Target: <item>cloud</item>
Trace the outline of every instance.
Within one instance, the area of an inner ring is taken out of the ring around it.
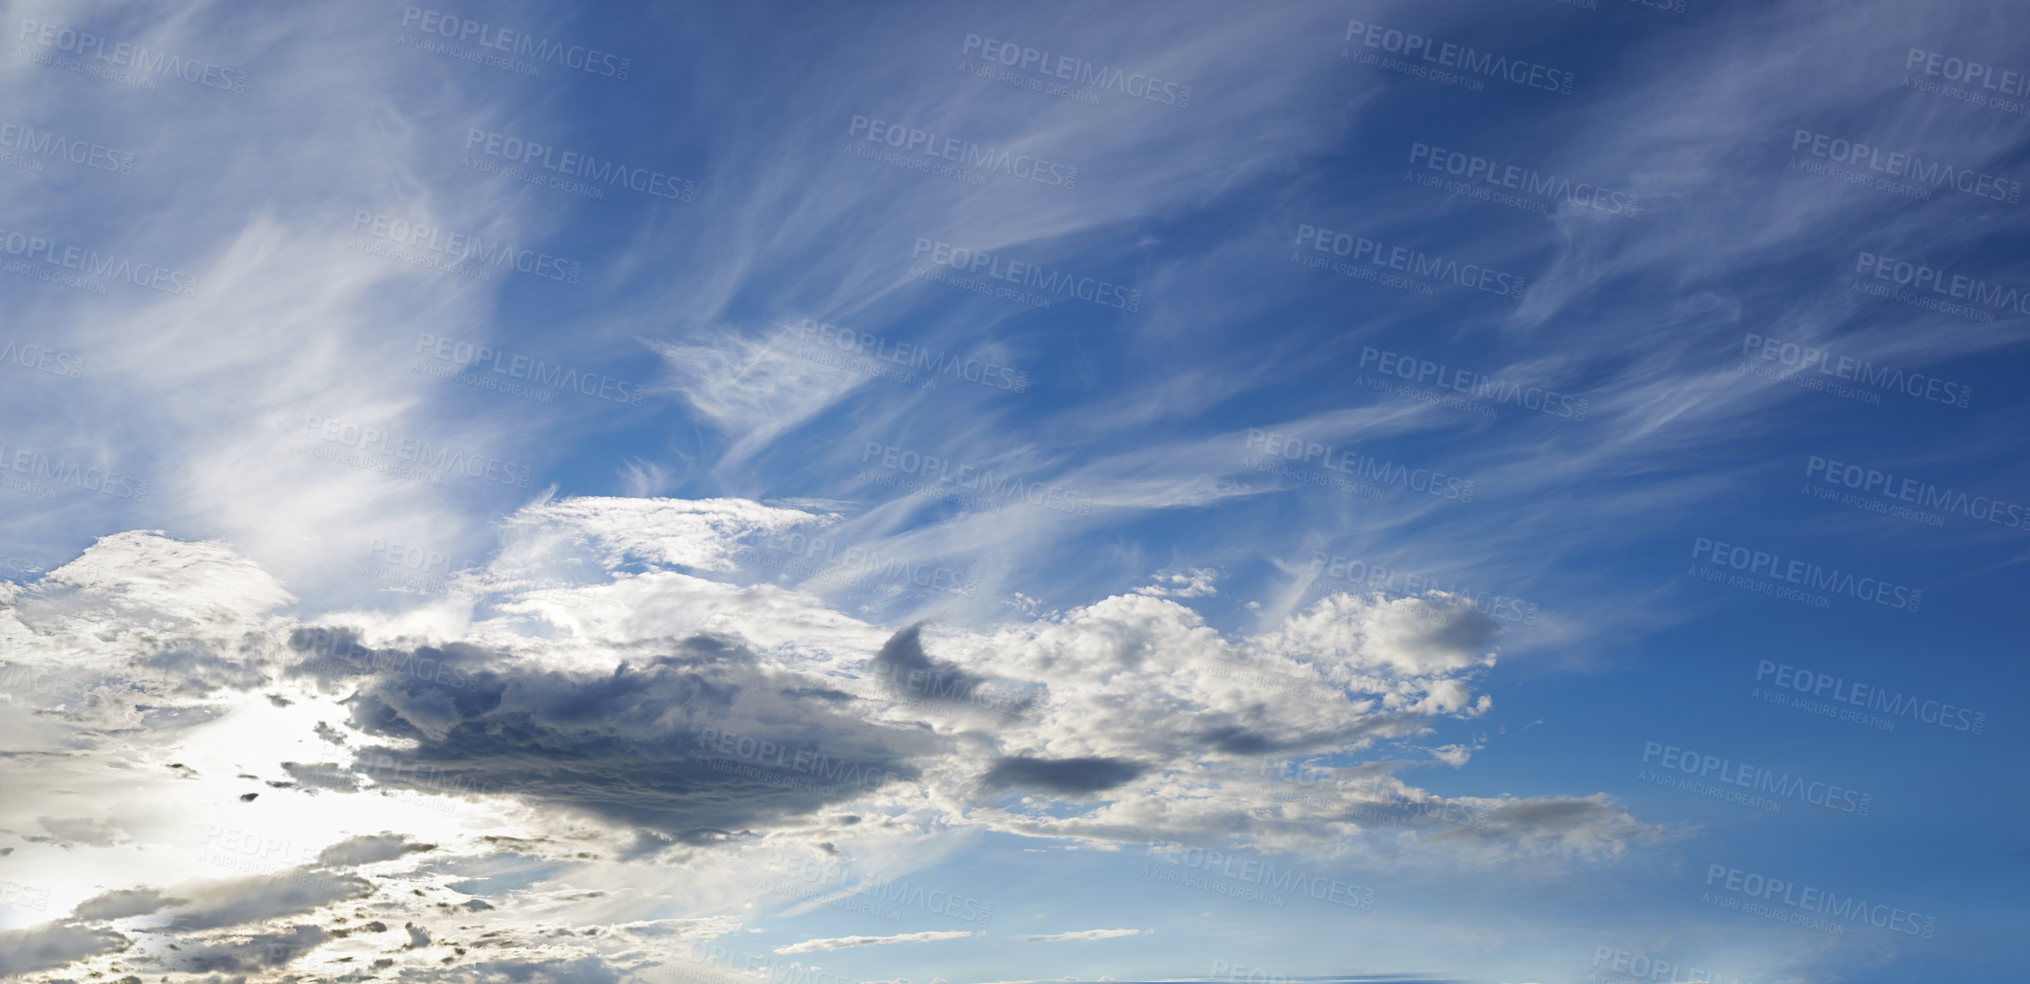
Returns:
[[[657,880],[628,859],[661,852],[718,873],[698,888],[698,906],[753,898],[747,846],[761,838],[828,856],[882,857],[891,872],[924,863],[922,823],[950,832],[990,831],[1109,847],[1157,840],[1244,844],[1266,854],[1382,849],[1362,838],[1361,807],[1410,800],[1426,805],[1386,830],[1462,856],[1607,857],[1648,830],[1604,797],[1574,809],[1557,801],[1434,797],[1389,775],[1458,745],[1420,752],[1415,742],[1439,714],[1474,715],[1474,682],[1491,664],[1492,638],[1438,601],[1333,596],[1251,634],[1221,633],[1175,599],[1128,592],[1072,609],[972,626],[914,622],[892,629],[853,617],[804,592],[712,581],[616,555],[557,532],[617,524],[637,508],[604,502],[545,513],[558,527],[521,533],[559,548],[525,553],[542,565],[569,554],[585,565],[551,576],[489,561],[471,615],[430,629],[401,615],[329,612],[312,624],[249,611],[267,646],[239,646],[247,627],[220,620],[201,635],[259,677],[189,697],[194,708],[233,707],[233,713],[190,717],[173,745],[147,751],[175,764],[139,797],[176,789],[211,810],[244,792],[240,770],[287,775],[247,808],[284,810],[328,834],[247,830],[316,863],[228,881],[155,880],[82,903],[78,918],[158,917],[162,933],[194,951],[177,966],[226,966],[233,932],[270,936],[302,966],[319,965],[322,944],[287,925],[368,897],[392,926],[412,926],[438,945],[472,945],[472,932],[446,919],[504,920],[483,961],[448,969],[538,978],[631,973],[629,934],[603,932],[581,952],[536,955],[556,917],[640,924]],[[127,655],[152,643],[77,626],[90,612],[49,606],[32,582],[26,614],[53,637],[76,639],[74,660],[124,673]],[[970,720],[939,701],[898,701],[892,680],[911,673],[1025,694],[1022,714]],[[532,621],[523,606],[567,581],[578,618]],[[1472,804],[1501,820],[1461,837],[1441,821],[1447,803]],[[1368,768],[1370,781],[1292,787],[1288,770],[1345,773]],[[413,859],[372,881],[334,869]],[[730,545],[697,542],[692,557],[732,556]],[[243,566],[219,564],[202,575],[243,579]],[[111,769],[105,788],[128,789],[130,770]],[[119,740],[118,762],[144,747],[139,737]],[[752,535],[740,522],[699,537]]]
[[[754,653],[729,638],[698,636],[657,646],[661,652],[603,673],[558,671],[446,649],[433,651],[472,682],[469,689],[447,687],[398,669],[379,674],[349,698],[353,726],[366,735],[403,742],[358,748],[353,767],[383,785],[445,795],[507,795],[646,828],[683,843],[710,843],[751,828],[793,823],[825,806],[919,774],[910,759],[935,747],[926,735],[874,725],[831,706],[788,697],[810,682],[792,673],[764,668]]]
[[[357,876],[333,874],[314,868],[292,868],[269,875],[195,883],[177,887],[177,894],[190,897],[191,901],[173,911],[169,932],[186,932],[217,928],[312,912],[334,902],[365,897],[373,892],[373,884]]]
[[[187,904],[188,900],[170,897],[153,888],[141,888],[106,892],[78,904],[71,914],[74,919],[88,921],[106,921],[153,913],[162,909],[178,905]]]
[[[1073,795],[1100,792],[1131,782],[1148,768],[1138,763],[1101,757],[1089,757],[1054,760],[1023,756],[1010,756],[998,760],[982,778],[983,784],[992,789],[1016,787]]]
[[[506,523],[507,544],[497,562],[504,567],[510,565],[524,576],[554,574],[592,577],[635,563],[724,571],[732,569],[731,554],[742,537],[785,531],[813,520],[812,514],[735,499],[692,500],[669,498],[582,497],[535,504],[522,509]],[[590,568],[574,567],[589,562]]]
[[[939,703],[965,703],[977,695],[984,682],[981,678],[933,659],[926,653],[921,640],[922,623],[917,623],[900,630],[884,644],[872,661],[873,668],[891,694]]]
[[[1050,934],[1023,934],[1010,937],[1011,941],[1027,943],[1040,943],[1113,939],[1149,934],[1152,930],[1142,929],[1093,929]]]
[[[1476,841],[1503,849],[1503,853],[1553,852],[1592,857],[1611,857],[1624,853],[1631,843],[1655,842],[1665,836],[1662,831],[1634,820],[1604,793],[1586,797],[1548,797],[1506,802],[1487,809],[1484,824],[1454,827],[1431,836],[1434,842]]]
[[[448,969],[426,968],[404,969],[403,978],[431,981],[480,982],[507,984],[618,984],[627,979],[620,970],[600,956],[588,955],[573,958],[489,960],[465,967]]]
[[[351,867],[399,858],[408,854],[436,850],[436,845],[411,842],[405,835],[384,833],[379,835],[360,836],[324,849],[318,856],[318,864],[330,867]]]
[[[1208,568],[1194,568],[1188,571],[1160,573],[1156,578],[1155,584],[1136,589],[1136,593],[1162,597],[1193,598],[1217,595],[1215,584],[1219,572]]]
[[[78,844],[97,847],[113,846],[126,838],[119,827],[107,821],[86,817],[58,818],[43,817],[38,820],[39,825],[61,844]]]
[[[226,936],[202,943],[190,944],[168,955],[167,963],[176,970],[192,973],[250,974],[287,965],[332,938],[324,929],[311,925],[297,925],[284,931]]]
[[[887,936],[854,936],[834,938],[812,939],[774,949],[775,953],[784,955],[797,953],[826,951],[886,944],[942,941],[984,935],[979,931],[925,931]]]
[[[128,938],[112,931],[67,921],[61,921],[30,929],[0,931],[0,974],[10,975],[63,966],[87,957],[126,949],[131,944]]]

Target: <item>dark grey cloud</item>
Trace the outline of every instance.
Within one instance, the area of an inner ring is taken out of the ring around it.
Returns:
[[[309,677],[328,690],[362,679],[404,676],[416,682],[448,689],[470,690],[474,684],[464,676],[466,668],[482,664],[500,654],[486,648],[463,643],[449,643],[442,647],[420,646],[413,649],[371,647],[361,642],[358,630],[348,626],[311,626],[294,629],[286,640],[291,660],[283,670],[286,677]]]
[[[284,761],[281,766],[299,786],[314,792],[321,789],[352,792],[357,790],[357,782],[347,766],[336,763],[301,763]]]
[[[62,921],[27,929],[0,932],[0,976],[9,976],[65,965],[82,958],[126,949],[132,943],[127,937],[106,929],[92,927],[69,921]]]
[[[167,896],[152,887],[107,892],[80,903],[72,913],[73,918],[80,920],[103,921],[148,914],[177,905],[186,904],[188,900]]]
[[[259,688],[266,682],[269,658],[261,646],[268,641],[263,636],[251,635],[238,646],[200,639],[183,639],[169,643],[138,661],[138,666],[149,676],[170,684],[173,688],[208,695],[219,690],[247,691]]]
[[[507,795],[588,813],[649,831],[657,843],[713,844],[746,831],[779,825],[885,784],[917,778],[911,759],[934,750],[937,739],[922,731],[886,728],[849,716],[831,702],[794,697],[817,681],[761,667],[753,653],[731,640],[703,635],[663,644],[655,655],[602,674],[572,673],[510,662],[501,654],[470,647],[416,650],[440,665],[430,674],[415,673],[416,661],[396,656],[377,674],[362,678],[348,702],[353,728],[370,737],[401,742],[357,748],[352,768],[383,785],[451,795]],[[443,686],[443,674],[466,685]]]
[[[1022,756],[1000,758],[982,778],[983,784],[992,789],[1017,787],[1064,794],[1086,794],[1107,790],[1134,780],[1146,771],[1147,766],[1123,759],[1096,757],[1053,759]]]
[[[1470,655],[1485,652],[1495,641],[1501,632],[1501,627],[1491,616],[1476,609],[1468,602],[1441,607],[1442,617],[1433,621],[1439,622],[1427,637],[1430,645]]]
[[[404,979],[431,981],[484,982],[491,984],[618,984],[623,978],[623,974],[598,956],[587,956],[574,959],[490,961],[460,968],[404,973]]]
[[[193,973],[252,973],[289,964],[304,954],[332,938],[331,934],[314,925],[297,925],[285,931],[255,934],[201,943],[183,943],[180,950],[166,954],[166,962],[176,970]]]
[[[390,833],[355,837],[326,848],[319,854],[318,864],[331,867],[349,867],[395,859],[409,854],[434,850],[437,845],[412,842],[402,835]]]
[[[1427,719],[1420,715],[1384,713],[1367,715],[1350,720],[1341,727],[1307,731],[1278,731],[1274,724],[1275,708],[1266,702],[1255,705],[1253,712],[1245,716],[1244,722],[1215,726],[1200,732],[1197,737],[1204,746],[1232,755],[1283,755],[1334,750],[1349,742],[1416,729]]]
[[[306,913],[333,902],[371,895],[374,886],[363,878],[310,868],[293,868],[272,874],[178,886],[177,891],[192,898],[192,904],[177,910],[168,931],[177,932],[211,929]]]
[[[884,690],[898,700],[913,703],[954,706],[968,705],[1001,710],[1008,713],[1020,713],[1029,707],[1031,699],[1014,691],[1002,692],[987,679],[930,656],[921,642],[922,622],[901,629],[887,641],[871,662],[871,670],[882,682]]]
[[[1461,840],[1490,842],[1505,841],[1533,847],[1553,847],[1564,844],[1593,849],[1595,845],[1647,840],[1660,836],[1659,830],[1638,822],[1603,793],[1585,797],[1553,797],[1508,801],[1485,811],[1484,822],[1454,828],[1432,836],[1433,841]]]

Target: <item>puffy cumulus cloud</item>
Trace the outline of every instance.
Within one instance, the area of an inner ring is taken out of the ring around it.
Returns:
[[[1445,607],[1441,601],[1336,593],[1320,598],[1309,610],[1292,615],[1276,631],[1256,638],[1258,647],[1362,675],[1423,679],[1462,672],[1476,667],[1494,665],[1489,649],[1499,629],[1493,620],[1471,608]]]
[[[104,684],[134,716],[118,741],[81,716],[37,715],[30,699],[0,706],[0,720],[47,728],[39,773],[22,756],[0,763],[0,779],[36,798],[105,793],[104,806],[0,810],[14,830],[41,816],[50,836],[24,843],[30,863],[55,863],[57,830],[104,853],[67,920],[13,937],[36,967],[61,966],[126,946],[106,923],[130,919],[182,947],[121,959],[146,969],[239,975],[316,966],[342,973],[390,960],[406,978],[507,981],[624,979],[661,961],[673,940],[715,939],[746,924],[697,921],[772,895],[752,878],[760,853],[852,860],[868,878],[906,873],[969,832],[999,832],[1109,848],[1163,840],[1331,860],[1355,851],[1603,858],[1650,831],[1606,798],[1440,797],[1397,774],[1464,760],[1478,739],[1424,739],[1487,708],[1477,686],[1494,662],[1495,632],[1484,617],[1439,598],[1327,597],[1250,635],[1224,634],[1174,597],[1132,591],[1060,612],[984,624],[873,625],[792,588],[708,580],[667,566],[710,567],[778,524],[810,522],[811,513],[742,504],[573,499],[524,509],[517,534],[472,580],[471,612],[425,624],[398,613],[327,613],[311,625],[278,616],[288,592],[222,548],[147,533],[102,539],[67,579],[30,582],[0,600],[0,626],[51,663],[70,658],[80,687],[43,699],[45,711]],[[189,843],[133,822],[168,805],[199,811],[201,829],[247,824],[242,844],[291,841],[285,868],[226,880],[154,848]],[[204,651],[220,665],[188,661],[151,680],[145,658],[167,651]],[[684,891],[672,895],[670,867],[630,863],[646,854],[685,868]],[[238,962],[234,945],[265,947],[285,963]],[[116,553],[139,577],[124,581],[97,551]],[[155,574],[182,562],[173,590]],[[1010,698],[982,714],[980,692]]]
[[[912,933],[883,936],[856,936],[813,939],[774,949],[777,954],[789,954],[828,951],[876,945],[918,942],[931,942],[972,937],[983,934],[978,931],[925,931]]]
[[[183,727],[206,719],[213,694],[233,694],[259,686],[280,648],[271,629],[278,610],[295,599],[273,578],[223,543],[179,541],[157,531],[138,531],[101,537],[71,562],[11,590],[0,601],[0,672],[12,683],[10,700],[0,703],[0,723],[13,713],[41,713],[91,728],[91,732],[72,732],[66,743],[101,741],[104,732]]]
[[[47,574],[36,583],[53,605],[66,598],[88,619],[95,616],[125,628],[125,617],[143,616],[150,622],[173,614],[193,624],[212,624],[227,628],[241,626],[296,599],[258,565],[222,542],[187,542],[169,538],[162,530],[125,532],[102,537],[75,560]]]
[[[1052,619],[941,639],[960,667],[991,666],[997,674],[1048,688],[1033,718],[1003,729],[1000,736],[1010,755],[1039,760],[1097,758],[1177,767],[1210,759],[1352,751],[1386,738],[1409,737],[1428,725],[1413,699],[1448,681],[1462,692],[1477,662],[1415,678],[1387,671],[1392,656],[1373,651],[1388,643],[1362,632],[1377,602],[1345,596],[1330,597],[1305,616],[1294,634],[1301,639],[1331,636],[1332,646],[1288,645],[1286,631],[1232,642],[1205,624],[1200,614],[1167,599],[1123,594]]]

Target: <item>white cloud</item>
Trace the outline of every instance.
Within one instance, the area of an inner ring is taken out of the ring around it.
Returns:
[[[1010,937],[1014,942],[1039,943],[1103,940],[1144,935],[1153,931],[1145,929],[1091,929],[1050,934],[1024,934]]]
[[[774,952],[784,954],[827,951],[868,946],[899,943],[930,942],[966,938],[983,935],[980,931],[925,931],[887,936],[856,936],[814,939],[776,948]]]

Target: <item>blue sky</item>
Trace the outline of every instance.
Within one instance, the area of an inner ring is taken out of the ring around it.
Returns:
[[[8,4],[0,100],[0,423],[0,972],[28,979],[931,982],[1234,980],[1405,975],[1498,982],[2012,980],[2023,955],[2020,625],[2026,542],[2023,181],[2030,178],[2030,13],[2007,4],[1518,3],[681,5]]]

